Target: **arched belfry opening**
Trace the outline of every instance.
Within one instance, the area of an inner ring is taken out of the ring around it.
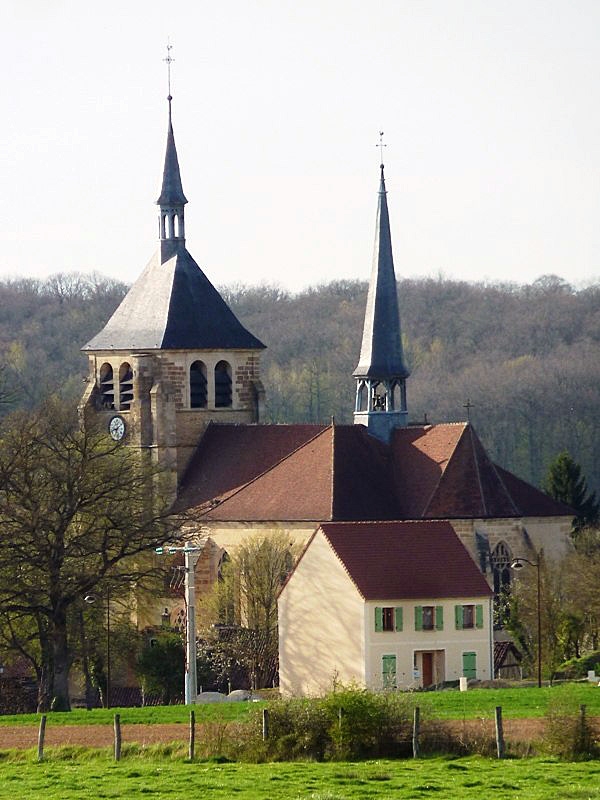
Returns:
[[[119,406],[120,410],[125,411],[130,409],[133,398],[133,371],[131,366],[128,362],[124,362],[119,369]]]
[[[197,360],[192,363],[189,373],[190,389],[190,408],[207,408],[207,375],[206,366],[203,361]]]
[[[226,408],[232,406],[232,383],[231,366],[227,361],[221,360],[216,364],[214,372],[215,390],[215,408]]]
[[[114,400],[114,381],[113,368],[110,363],[105,363],[101,365],[99,375],[100,402],[102,409],[111,410],[115,409]]]

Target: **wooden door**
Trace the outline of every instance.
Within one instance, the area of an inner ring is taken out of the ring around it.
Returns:
[[[469,679],[474,679],[477,677],[476,658],[476,652],[465,652],[462,654],[463,666],[463,676]]]
[[[422,652],[422,666],[423,686],[425,687],[429,686],[433,684],[433,652]]]

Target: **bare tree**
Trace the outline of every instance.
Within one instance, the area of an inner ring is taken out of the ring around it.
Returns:
[[[21,411],[8,419],[0,445],[0,525],[4,538],[4,556],[0,564],[0,605],[5,619],[29,619],[27,630],[36,625],[40,639],[40,708],[46,707],[49,701],[58,709],[69,709],[68,681],[73,652],[69,639],[68,612],[104,580],[132,584],[154,570],[154,560],[147,551],[176,537],[176,520],[171,517],[160,489],[160,476],[152,468],[141,463],[134,452],[109,440],[103,433],[78,428],[73,410],[66,411],[55,400],[33,415]]]
[[[293,566],[299,548],[281,530],[247,537],[223,566],[221,578],[203,602],[203,611],[200,616],[204,621],[203,637],[208,640],[218,672],[226,673],[229,668],[241,667],[247,674],[251,685],[256,688],[272,684],[277,672],[278,646],[277,597],[282,585]]]

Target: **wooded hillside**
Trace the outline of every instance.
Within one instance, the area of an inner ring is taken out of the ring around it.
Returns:
[[[407,383],[410,420],[435,422],[467,419],[466,401],[471,401],[470,417],[483,442],[497,462],[539,485],[553,456],[566,448],[581,465],[591,489],[600,489],[600,293],[600,284],[578,291],[556,276],[545,276],[528,286],[462,283],[442,278],[400,281],[399,293],[406,357],[412,373]],[[266,389],[268,422],[327,421],[351,422],[355,387],[351,374],[358,360],[367,287],[366,282],[342,281],[319,286],[294,295],[276,287],[221,286],[222,293],[242,322],[269,347],[263,355],[263,381]],[[33,406],[49,391],[57,391],[67,399],[81,395],[87,362],[78,349],[101,328],[127,289],[123,284],[95,276],[59,275],[45,282],[30,280],[0,282],[0,349],[6,386],[14,393],[13,403],[3,405],[5,411],[18,405]]]

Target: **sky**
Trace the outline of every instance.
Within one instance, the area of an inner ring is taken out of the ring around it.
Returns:
[[[167,130],[167,40],[172,44],[173,121],[185,195],[187,247],[214,284],[276,284],[293,291],[333,280],[369,279],[379,174],[379,131],[384,131],[386,176],[397,277],[442,276],[456,280],[529,283],[544,274],[556,274],[579,287],[600,281],[600,3],[596,0],[233,0],[140,1],[5,0],[0,42],[6,72],[0,90],[4,121],[0,131],[1,241],[0,278],[42,278],[58,272],[96,272],[133,283],[156,248],[157,208]]]

